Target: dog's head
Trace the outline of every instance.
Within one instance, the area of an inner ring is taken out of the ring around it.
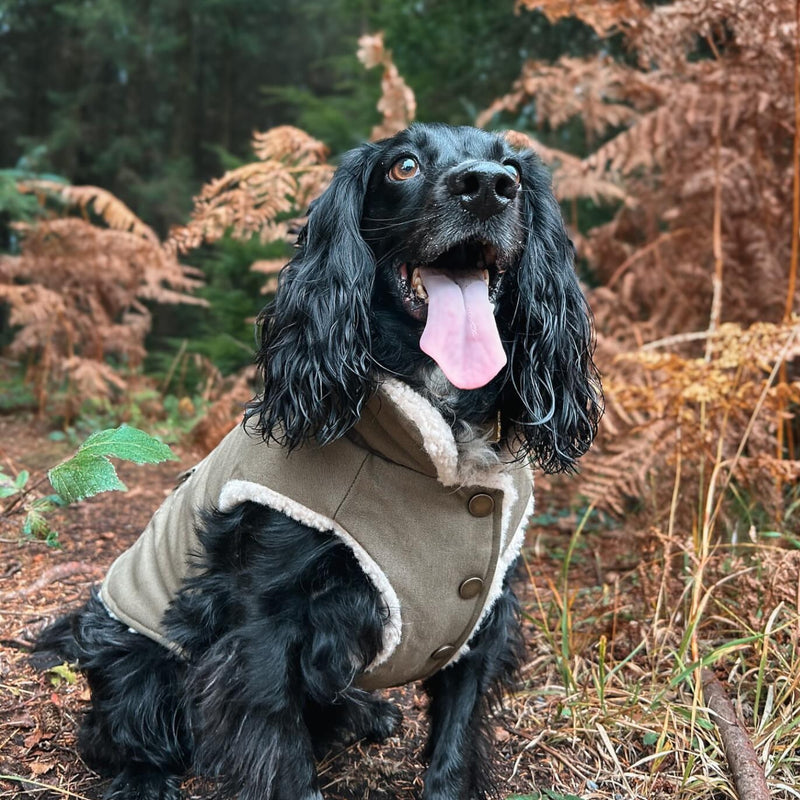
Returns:
[[[264,372],[265,394],[251,408],[265,433],[294,447],[312,436],[324,444],[342,435],[358,421],[364,403],[382,376],[393,375],[420,389],[445,386],[449,407],[473,423],[501,413],[505,430],[515,432],[520,455],[529,455],[547,471],[568,470],[593,441],[600,412],[599,383],[592,359],[593,342],[590,317],[573,268],[573,253],[546,170],[533,152],[514,150],[502,137],[475,129],[416,124],[388,140],[366,144],[346,154],[328,189],[313,204],[295,257],[283,270],[274,302],[264,312],[259,362]]]

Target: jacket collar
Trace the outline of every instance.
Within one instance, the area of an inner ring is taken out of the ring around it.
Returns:
[[[495,485],[498,474],[506,472],[512,465],[499,456],[489,458],[493,463],[480,466],[460,463],[459,450],[452,429],[439,412],[426,398],[398,380],[390,378],[381,383],[366,405],[359,420],[349,437],[358,444],[388,460],[436,479],[444,486],[453,487],[468,485]]]

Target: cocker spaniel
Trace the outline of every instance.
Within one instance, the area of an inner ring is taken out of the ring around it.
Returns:
[[[503,137],[467,127],[417,124],[387,140],[363,145],[345,155],[328,189],[312,206],[295,255],[282,272],[274,302],[262,313],[259,363],[266,385],[239,425],[169,497],[133,547],[120,556],[82,610],[60,619],[42,633],[37,647],[73,659],[87,675],[93,698],[78,739],[87,763],[113,778],[105,797],[129,800],[178,799],[181,776],[190,771],[218,780],[222,792],[248,800],[321,800],[314,757],[332,742],[360,736],[378,742],[399,728],[400,711],[373,691],[420,679],[431,703],[424,800],[484,798],[494,793],[489,710],[513,681],[523,647],[511,579],[532,506],[531,464],[547,471],[571,470],[596,433],[601,404],[590,317],[573,268],[573,253],[546,170],[533,152],[513,149]]]

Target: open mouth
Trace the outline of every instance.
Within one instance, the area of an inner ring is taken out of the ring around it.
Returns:
[[[495,246],[483,240],[470,240],[451,247],[427,264],[402,263],[398,269],[403,307],[410,316],[425,324],[420,340],[420,349],[434,360],[451,383],[460,389],[473,389],[486,385],[500,372],[507,360],[495,319],[495,301],[506,268]]]
[[[402,263],[398,269],[401,297],[404,308],[409,315],[421,321],[426,320],[429,294],[425,284],[424,274],[443,274],[460,283],[475,278],[479,275],[488,288],[489,300],[494,303],[506,269],[502,262],[494,245],[484,240],[475,240],[460,243],[448,249],[431,262],[426,264]]]

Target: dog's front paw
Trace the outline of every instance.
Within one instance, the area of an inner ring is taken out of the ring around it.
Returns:
[[[113,781],[103,796],[105,800],[180,800],[180,779],[172,774],[166,774],[155,768],[143,765],[130,765],[123,770]]]
[[[384,741],[398,730],[403,718],[402,712],[394,703],[381,699],[374,699],[371,718],[369,718],[360,734],[366,739],[371,742],[379,743]]]
[[[467,800],[467,798],[462,797],[458,788],[452,787],[449,789],[445,789],[441,787],[436,789],[432,789],[426,786],[422,794],[422,800]]]

